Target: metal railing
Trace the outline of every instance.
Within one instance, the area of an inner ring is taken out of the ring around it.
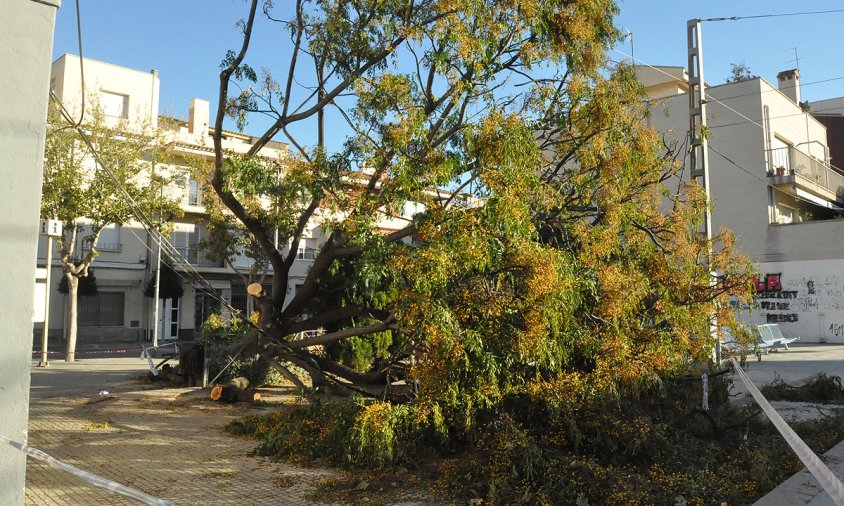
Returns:
[[[163,189],[163,194],[166,198],[176,200],[183,206],[203,206],[202,190],[199,188],[188,188],[177,185],[173,185]]]
[[[191,265],[201,267],[224,267],[224,263],[225,262],[211,259],[203,249],[194,247],[182,248],[176,247],[179,252]]]
[[[106,242],[97,242],[96,248],[98,252],[114,252],[118,253],[122,251],[122,243]],[[91,250],[91,245],[88,243],[83,243],[82,250],[86,252]]]
[[[768,175],[773,176],[797,175],[811,183],[834,193],[838,199],[844,198],[844,177],[824,163],[792,146],[768,149]]]

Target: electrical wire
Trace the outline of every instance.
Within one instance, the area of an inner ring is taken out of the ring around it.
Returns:
[[[193,282],[202,285],[211,297],[219,302],[230,311],[235,312],[239,311],[220,295],[209,281],[200,273],[195,268],[154,226],[151,219],[140,208],[110,168],[104,163],[96,149],[81,127],[77,126],[76,129],[98,165],[115,182],[118,189],[126,200],[136,218],[156,245],[161,247],[163,253],[174,266],[182,268]],[[65,120],[72,124],[73,121],[64,105],[51,90],[51,96],[57,103]],[[265,331],[246,318],[246,322],[264,336],[272,339]]]
[[[707,22],[734,21],[748,19],[773,18],[776,17],[782,17],[801,16],[822,14],[839,13],[844,13],[844,9],[833,9],[835,10],[812,11],[805,11],[789,13],[766,14],[760,15],[738,16],[699,19],[698,21]]]
[[[732,99],[758,95],[766,93],[777,92],[782,92],[777,88],[773,88],[759,91],[724,97],[721,97],[720,100],[728,100]],[[801,88],[808,86],[830,82],[844,79],[844,76],[839,76],[837,77],[808,82],[800,83]]]
[[[84,119],[85,113],[85,103],[86,99],[85,92],[84,62],[82,40],[80,0],[76,0],[77,35],[79,55],[80,77],[81,86],[80,89],[81,98],[80,105],[81,110],[79,120],[77,121],[69,120],[70,124],[57,129],[57,133],[67,129],[76,129],[80,127]],[[51,89],[51,95],[55,95]]]
[[[761,119],[757,120],[752,119],[723,102],[724,99],[720,99],[712,95],[707,95],[706,102],[716,102],[741,117],[745,119],[745,121],[714,126],[710,128],[718,128],[743,124],[748,123],[754,124],[764,130],[764,126],[760,123]],[[639,62],[643,65],[669,77],[673,80],[678,81],[683,81],[659,68],[649,64],[639,59],[633,60]],[[802,116],[809,113],[800,112],[792,114],[776,116],[767,119],[774,119],[795,116]],[[632,56],[613,48],[614,51],[624,56],[632,59]],[[816,113],[838,109],[838,108],[818,110]]]
[[[728,162],[776,191],[783,193],[781,190],[742,166],[713,147],[710,141],[707,146]],[[707,95],[707,99],[718,103],[747,120],[736,124],[752,123],[758,126],[764,131],[764,126],[756,120],[753,120],[742,113],[736,110],[724,103],[719,99],[711,95]],[[613,50],[642,64],[675,80],[679,80],[678,78],[656,67],[638,59],[634,59],[633,57],[613,48]],[[795,115],[801,116],[808,113],[800,113]],[[794,116],[792,115],[785,115],[780,117]],[[728,125],[719,125],[722,126],[730,126]]]
[[[81,92],[81,111],[79,120],[76,122],[75,127],[79,127],[83,121],[85,113],[85,83],[84,72],[82,38],[81,17],[80,0],[76,0],[77,33],[79,54],[80,68]]]
[[[708,143],[707,147],[720,156],[729,163],[740,170],[763,183],[768,187],[777,192],[814,205],[818,205],[817,203],[799,196],[790,194],[786,192],[750,171],[727,156]]]

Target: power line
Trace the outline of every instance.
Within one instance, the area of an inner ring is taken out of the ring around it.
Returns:
[[[750,118],[744,114],[734,109],[722,101],[731,98],[736,98],[739,96],[748,96],[762,93],[762,91],[759,92],[719,99],[713,95],[708,95],[706,100],[716,102],[746,120],[744,121],[714,126],[710,128],[719,128],[750,123],[754,124],[764,130],[764,126],[759,122],[763,119],[755,120]],[[639,59],[634,60],[639,62],[644,66],[652,69],[660,73],[665,75],[675,81],[682,81],[682,79],[670,74],[659,68],[643,61]],[[796,116],[802,116],[809,113],[804,112],[796,113],[771,117],[767,119],[775,119]],[[818,113],[840,109],[841,107],[834,107],[836,108],[823,109],[814,112]],[[614,51],[624,56],[632,58],[632,56],[613,48]],[[844,79],[844,76],[832,78],[828,80]],[[764,90],[767,91],[774,91],[772,90]]]
[[[218,294],[212,284],[196,270],[194,266],[157,230],[148,216],[139,207],[136,202],[110,168],[103,161],[95,147],[80,126],[74,126],[97,163],[115,183],[118,190],[126,200],[133,213],[150,237],[162,250],[174,266],[182,267],[194,283],[198,283],[206,288],[212,298],[218,301],[229,310],[236,313],[238,310],[231,305],[225,298]],[[64,105],[51,90],[51,97],[57,102],[60,107],[62,115],[72,125],[73,121]],[[245,321],[263,335],[269,338],[265,331],[246,318]]]
[[[719,99],[713,96],[711,100],[718,102],[725,107],[733,112],[749,121],[754,123],[764,130],[764,127],[759,123],[753,120],[742,113],[734,109],[728,105],[724,103]],[[635,61],[639,61],[646,66],[663,74],[671,78],[676,81],[680,81],[682,80],[654,66],[642,61],[643,60],[634,59]],[[627,55],[624,53],[614,48],[613,50],[625,56],[633,58],[631,55]]]
[[[773,187],[767,180],[763,179],[749,170],[739,164],[726,155],[722,153],[714,147],[712,145],[710,140],[709,148],[728,162],[734,166],[768,186]]]
[[[722,153],[712,146],[711,141],[708,146],[713,151],[732,165],[763,183],[767,186],[776,191],[785,195],[788,195],[796,199],[816,205],[817,203],[797,195],[793,195],[786,192],[764,179],[763,179]]]
[[[736,21],[738,20],[782,17],[801,16],[822,14],[839,13],[844,13],[844,9],[833,9],[835,10],[811,11],[806,11],[787,13],[765,14],[761,15],[739,16],[724,17],[700,19],[698,20],[705,22]]]
[[[721,97],[720,100],[727,100],[744,97],[757,95],[761,94],[782,91],[777,88],[771,88],[771,89],[748,93],[724,97]],[[803,83],[799,83],[801,88],[812,85],[835,81],[844,79],[844,76],[840,76],[836,77],[819,80]],[[722,85],[717,85],[713,87],[721,86]]]
[[[758,121],[763,121],[763,119],[759,119],[760,120],[740,121],[712,126],[710,129],[726,127],[746,124],[751,123],[758,124]],[[799,113],[794,113],[768,117],[769,120],[775,119],[779,119],[791,117],[803,116],[807,114],[811,115],[810,113],[803,112]],[[816,111],[814,112],[818,113],[840,109],[842,108],[834,108],[832,109],[828,109]]]
[[[728,157],[713,147],[710,140],[709,147],[711,149],[731,164],[777,191],[783,192],[767,181],[761,178]],[[709,96],[708,99],[712,100],[721,104],[721,105],[747,120],[747,121],[736,123],[737,124],[751,123],[756,125],[765,131],[764,126],[759,122],[748,117],[742,113],[736,110],[724,103],[719,99],[713,96]],[[640,61],[644,65],[665,75],[675,80],[680,80],[675,76],[671,75],[659,68],[637,59],[636,61]],[[803,115],[809,113],[800,113],[796,115]],[[616,49],[612,50],[624,54]],[[624,55],[631,57],[630,55]]]

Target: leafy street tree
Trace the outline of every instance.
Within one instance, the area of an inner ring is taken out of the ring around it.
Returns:
[[[154,171],[155,164],[165,162],[165,146],[159,137],[145,129],[111,121],[98,110],[89,113],[82,127],[98,155],[100,162],[96,161],[75,128],[62,118],[56,106],[50,110],[46,140],[41,217],[45,219],[60,219],[63,223],[63,235],[55,241],[63,268],[69,297],[69,322],[66,361],[74,362],[77,336],[77,310],[80,279],[89,275],[91,265],[98,254],[97,246],[101,231],[110,224],[124,224],[134,217],[133,203],[143,213],[154,216],[180,212],[178,205],[172,200],[162,197],[162,190],[169,181],[163,170]]]
[[[203,203],[207,213],[205,224],[209,234],[199,245],[206,253],[209,259],[223,262],[238,275],[246,286],[255,283],[263,284],[269,272],[270,265],[262,248],[254,238],[232,214],[222,204],[213,191],[205,193]],[[249,259],[249,268],[243,267],[236,263],[236,258],[239,254]],[[246,312],[248,317],[254,310],[254,300],[250,297],[247,301]],[[255,201],[256,211],[261,207],[261,201]],[[275,238],[275,231],[267,231],[267,235]]]
[[[501,1],[373,0],[297,1],[292,9],[275,9],[271,1],[252,0],[243,27],[243,45],[223,59],[215,131],[215,159],[211,182],[220,199],[262,249],[274,271],[272,295],[253,290],[262,305],[260,329],[248,335],[264,358],[283,372],[290,363],[308,371],[314,386],[326,385],[392,401],[410,401],[414,420],[448,434],[472,429],[478,413],[517,393],[564,402],[628,391],[685,369],[691,359],[706,362],[714,344],[708,333],[711,316],[728,325],[734,317],[727,299],[748,300],[748,262],[734,251],[730,234],[723,230],[711,245],[697,232],[705,202],[701,189],[678,178],[683,154],[645,125],[641,90],[628,67],[610,65],[603,51],[619,37],[612,19],[618,8],[612,0]],[[265,15],[290,33],[292,52],[280,82],[268,71],[254,72],[248,53],[260,5]],[[274,119],[245,157],[223,151],[220,135],[226,114],[243,124],[256,112]],[[284,306],[288,277],[305,230],[316,222],[322,230],[319,253],[294,297]],[[294,151],[279,175],[256,155],[275,136],[285,137]],[[382,423],[397,404],[369,403],[357,423]],[[340,122],[348,133],[341,148],[331,151],[326,139],[338,135]],[[321,328],[323,334],[296,340],[298,331]],[[262,197],[278,203],[274,212],[256,204]],[[709,269],[722,275],[717,288],[710,287]],[[413,215],[403,212],[411,202],[423,206]]]
[[[727,83],[743,81],[754,78],[758,76],[753,75],[751,71],[749,66],[743,61],[737,64],[732,62],[730,65],[731,69],[730,74],[726,81]]]

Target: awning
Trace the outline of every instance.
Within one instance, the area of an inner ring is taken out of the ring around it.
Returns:
[[[810,202],[819,206],[837,211],[844,211],[844,208],[838,206],[824,199],[814,195],[813,194],[799,188],[795,187],[796,196],[801,199]]]

